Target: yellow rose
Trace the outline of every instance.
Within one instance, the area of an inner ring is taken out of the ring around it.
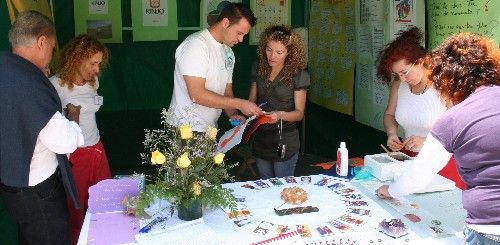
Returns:
[[[217,128],[209,127],[207,131],[207,135],[210,139],[215,140],[217,136],[218,129]]]
[[[218,153],[214,156],[214,160],[215,164],[220,164],[218,165],[222,164],[222,163],[224,159],[225,154],[223,153]]]
[[[189,153],[185,152],[178,158],[176,163],[179,168],[186,168],[190,166],[191,162],[188,156],[188,154]]]
[[[192,190],[194,195],[197,196],[201,194],[202,188],[202,187],[198,181],[196,181],[193,183]]]
[[[180,128],[181,139],[188,140],[186,139],[191,139],[193,136],[192,132],[192,128],[191,125],[187,124],[183,124],[185,125],[181,125]]]
[[[166,160],[166,158],[160,151],[156,150],[155,151],[151,153],[151,163],[155,165],[158,164],[164,164]]]

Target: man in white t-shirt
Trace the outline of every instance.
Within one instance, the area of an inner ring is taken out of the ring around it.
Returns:
[[[235,61],[235,57],[231,47],[242,41],[244,37],[256,23],[256,19],[253,13],[246,5],[239,3],[228,3],[222,11],[215,23],[207,29],[195,33],[189,36],[180,44],[175,53],[174,90],[168,114],[173,114],[174,118],[167,119],[170,125],[178,125],[188,123],[193,127],[193,131],[204,132],[209,126],[216,127],[218,119],[223,109],[230,119],[246,120],[238,111],[246,115],[258,115],[263,112],[257,105],[252,102],[234,97],[232,87],[232,77]]]

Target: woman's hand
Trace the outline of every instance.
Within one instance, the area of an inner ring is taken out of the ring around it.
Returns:
[[[387,142],[387,146],[393,151],[400,151],[405,145],[404,143],[400,141],[399,136],[398,138],[397,134],[389,134],[388,137]]]
[[[274,111],[270,112],[270,113],[265,116],[267,116],[271,118],[271,122],[270,120],[269,124],[273,124],[278,122],[279,119],[282,119],[282,116],[283,112],[281,111]]]
[[[376,194],[379,198],[384,199],[392,199],[392,196],[389,194],[388,189],[389,186],[388,185],[384,185],[380,187],[376,190]]]
[[[68,119],[68,120],[76,122],[78,125],[79,123],[79,119],[80,111],[82,107],[80,105],[76,106],[70,103],[69,102],[66,106],[65,110],[66,116]]]
[[[406,150],[409,150],[415,152],[419,152],[422,147],[425,140],[425,137],[415,136],[411,136],[407,138],[406,138],[403,143]]]

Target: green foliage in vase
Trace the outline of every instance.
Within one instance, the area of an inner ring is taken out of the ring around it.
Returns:
[[[147,185],[140,194],[137,205],[137,215],[144,215],[143,209],[157,199],[168,200],[174,207],[185,201],[195,199],[199,200],[203,206],[212,207],[222,207],[236,210],[236,203],[231,189],[224,188],[222,184],[229,181],[234,182],[234,177],[229,174],[228,170],[236,165],[226,165],[223,153],[217,152],[216,139],[217,129],[209,127],[205,133],[193,132],[188,124],[173,126],[167,123],[172,121],[172,116],[163,108],[162,115],[162,128],[153,130],[145,129],[144,147],[147,152],[140,155],[144,164],[152,164],[157,167],[156,176],[150,176],[152,183]]]

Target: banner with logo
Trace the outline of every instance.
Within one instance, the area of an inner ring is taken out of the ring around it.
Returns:
[[[332,110],[346,114],[352,115],[353,111],[353,101],[354,69],[356,54],[355,35],[354,4],[354,0],[320,0],[311,2],[311,8],[309,28],[309,71],[311,75],[311,86],[308,94],[310,101]]]
[[[9,13],[9,17],[12,24],[15,20],[18,13],[27,10],[34,10],[39,12],[43,14],[53,20],[53,15],[50,8],[48,0],[6,0],[7,6]]]
[[[131,2],[131,4],[133,41],[148,41],[171,40],[178,40],[177,7],[176,0],[136,0]]]
[[[121,5],[121,1],[103,0],[74,0],[74,7],[75,29],[75,35],[86,33],[96,38],[105,43],[122,43],[122,28]]]

